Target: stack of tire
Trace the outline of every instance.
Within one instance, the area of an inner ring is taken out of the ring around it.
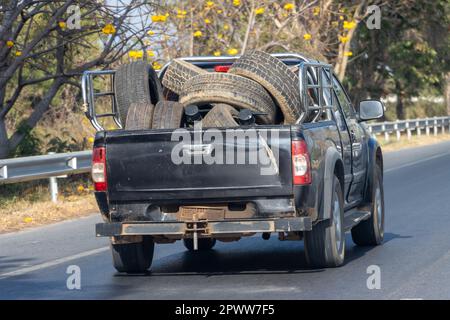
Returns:
[[[238,118],[239,112],[244,109],[250,110],[254,115],[256,124],[294,124],[304,111],[301,104],[301,99],[298,88],[299,81],[298,76],[281,61],[267,53],[259,51],[250,51],[236,60],[226,72],[209,72],[190,63],[179,59],[174,59],[165,71],[161,83],[153,69],[144,62],[135,62],[123,65],[116,71],[115,82],[116,101],[120,119],[124,128],[129,130],[146,129],[173,129],[185,126],[184,111],[185,107],[189,105],[197,106],[202,116],[202,127],[230,127],[239,126]]]

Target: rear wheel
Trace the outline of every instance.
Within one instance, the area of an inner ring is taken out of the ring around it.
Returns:
[[[337,267],[343,265],[345,254],[345,241],[344,218],[344,211],[343,206],[344,202],[342,189],[338,179],[335,175],[333,182],[333,190],[330,219],[321,221],[313,227],[313,230],[305,233],[304,243],[307,262],[314,268]]]
[[[369,219],[361,222],[351,230],[352,238],[355,244],[362,246],[372,246],[381,244],[383,242],[384,234],[384,197],[382,177],[381,168],[376,164],[375,175],[373,181],[372,196],[371,215]]]
[[[200,251],[204,251],[212,249],[215,245],[216,243],[216,239],[210,238],[199,238],[198,241],[198,250]],[[194,251],[194,246],[193,239],[189,238],[185,239],[183,239],[184,245],[189,251]]]
[[[152,263],[154,250],[154,243],[152,238],[148,236],[144,236],[142,242],[136,243],[116,243],[118,244],[111,243],[111,248],[113,260],[113,264],[116,270],[120,272],[133,273],[143,273],[147,271],[150,267]]]

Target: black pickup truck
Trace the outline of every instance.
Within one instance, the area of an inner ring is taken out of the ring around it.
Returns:
[[[229,242],[260,233],[267,240],[273,232],[282,240],[304,240],[305,254],[310,265],[317,268],[341,266],[344,262],[345,248],[345,233],[351,231],[354,242],[359,245],[379,245],[383,240],[384,220],[383,165],[382,151],[374,136],[369,133],[364,121],[383,117],[384,108],[381,102],[373,100],[360,101],[357,112],[343,87],[331,70],[331,66],[294,54],[274,55],[288,65],[298,67],[300,81],[299,88],[304,103],[308,106],[310,113],[293,125],[250,125],[237,128],[195,128],[135,130],[99,130],[95,138],[93,154],[93,175],[96,197],[104,222],[96,225],[96,235],[110,237],[114,266],[118,271],[130,273],[147,271],[151,265],[155,243],[171,243],[182,239],[188,250],[211,250],[217,241]],[[84,75],[83,83],[85,102],[90,120],[99,128],[95,111],[91,80],[97,75],[114,75],[114,71],[89,71]],[[234,57],[199,57],[185,59],[201,67],[231,64]]]

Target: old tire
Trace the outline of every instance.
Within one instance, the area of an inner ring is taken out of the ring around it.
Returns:
[[[344,208],[343,210],[344,200],[341,185],[336,175],[333,180],[333,193],[331,207],[330,219],[322,221],[313,226],[312,231],[305,232],[304,241],[305,252],[308,263],[311,267],[316,268],[336,267],[340,266],[344,263],[345,251]]]
[[[137,130],[150,129],[152,125],[152,119],[154,108],[153,104],[142,102],[136,102],[132,103],[128,110],[128,112],[125,124],[125,129],[130,130]]]
[[[178,101],[179,97],[180,96],[171,90],[165,87],[163,87],[163,96],[164,100],[169,101]]]
[[[238,116],[238,111],[231,106],[224,104],[216,104],[206,115],[202,121],[202,127],[232,127],[239,126],[238,122],[234,119]]]
[[[162,79],[162,83],[164,87],[172,92],[172,99],[174,96],[173,94],[178,94],[178,95],[182,92],[182,88],[186,81],[191,78],[197,75],[202,74],[208,73],[209,72],[196,66],[188,62],[178,59],[174,59],[167,68]]]
[[[198,241],[198,251],[204,251],[212,249],[215,245],[216,243],[216,239],[210,238],[199,238]],[[193,239],[189,238],[185,239],[183,239],[184,246],[190,251],[194,251],[194,248]]]
[[[375,173],[373,181],[373,186],[371,189],[372,196],[371,215],[369,219],[362,221],[351,230],[352,238],[355,244],[362,246],[373,246],[381,244],[383,242],[384,234],[384,202],[383,179],[381,169],[377,164],[375,168]]]
[[[155,105],[158,101],[163,99],[161,83],[156,73],[152,67],[143,61],[137,61],[127,64],[121,65],[116,71],[114,79],[114,83],[115,97],[120,120],[123,128],[126,128],[126,119],[128,112],[128,110],[133,103],[145,103]]]
[[[159,101],[156,105],[153,113],[153,117],[151,127],[155,129],[173,129],[180,128],[182,122],[184,111],[184,106],[178,102],[172,101]]]
[[[143,273],[147,271],[150,267],[152,263],[154,250],[154,243],[151,237],[143,236],[143,241],[139,243],[135,243],[115,244],[111,243],[111,248],[114,268],[119,272],[134,273]]]
[[[255,116],[263,123],[268,124],[273,124],[276,110],[276,107],[270,96],[264,88],[256,82],[241,76],[227,73],[208,73],[195,76],[187,81],[184,86],[179,101],[185,105],[193,104],[196,105],[203,105],[219,103],[223,103],[231,105],[239,109],[246,108],[258,113],[265,113],[266,115]]]
[[[228,73],[236,74],[253,80],[257,82],[261,85],[270,93],[281,110],[283,114],[285,123],[290,124],[294,124],[304,111],[299,90],[299,77],[286,65],[280,60],[267,53],[254,50],[256,51],[250,51],[239,58],[230,68]]]

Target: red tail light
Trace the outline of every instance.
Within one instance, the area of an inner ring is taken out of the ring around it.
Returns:
[[[292,151],[292,159],[293,177],[293,181],[294,185],[305,185],[311,183],[311,179],[310,158],[307,148],[307,143],[303,140],[292,141],[291,147]]]
[[[217,72],[224,72],[227,73],[231,66],[227,65],[218,65],[214,67],[214,71]]]
[[[91,172],[95,190],[98,191],[107,191],[106,163],[106,147],[96,147],[93,151],[92,168]]]

